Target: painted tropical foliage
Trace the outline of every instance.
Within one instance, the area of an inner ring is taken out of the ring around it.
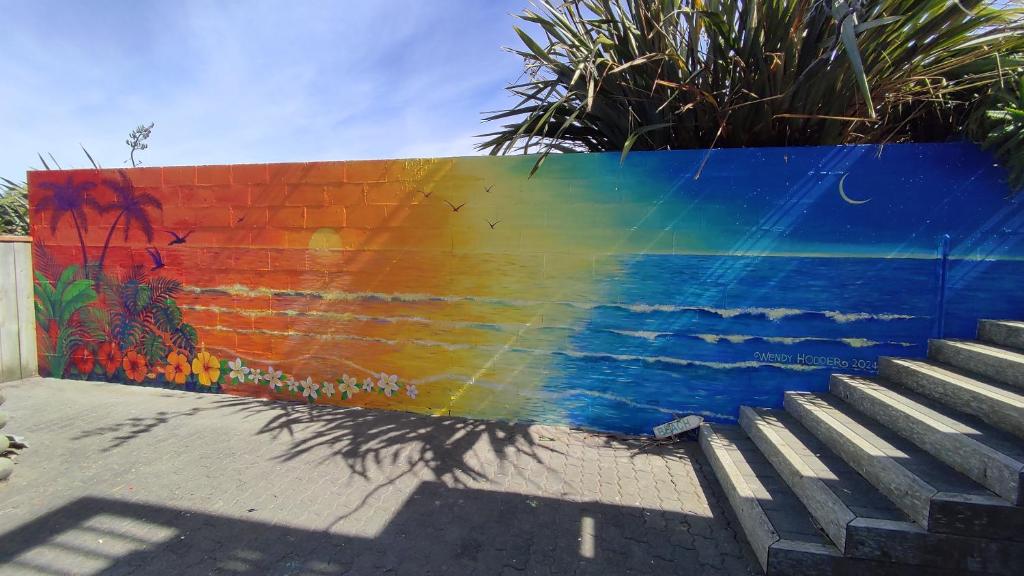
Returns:
[[[338,379],[317,382],[239,358],[232,361],[221,360],[204,346],[196,329],[184,320],[183,313],[175,298],[184,290],[180,280],[159,274],[164,265],[158,249],[151,246],[146,250],[154,262],[152,267],[136,264],[120,268],[110,267],[107,257],[113,242],[129,243],[129,236],[137,234],[152,245],[163,202],[153,194],[137,189],[125,171],[118,171],[116,177],[82,181],[71,174],[58,181],[38,184],[43,193],[35,200],[33,211],[46,219],[52,234],[62,226],[71,225],[81,253],[81,265],[60,263],[38,238],[35,243],[35,307],[39,331],[41,372],[48,376],[163,386],[217,392],[225,385],[258,387],[273,396],[291,396],[309,402],[332,399],[343,401],[371,393],[389,398],[402,392],[415,400],[418,391],[414,384],[399,384],[397,375],[382,373],[360,380],[345,373]],[[98,254],[90,253],[86,240],[90,222],[106,216],[108,222]],[[90,193],[101,189],[109,192],[110,200],[103,202]],[[181,237],[173,233],[174,243],[184,243]]]
[[[55,231],[66,219],[70,219],[80,243],[82,266],[60,264],[52,257],[42,242],[35,244],[36,272],[35,276],[37,321],[41,327],[42,371],[51,376],[140,382],[151,381],[184,384],[195,381],[206,387],[215,387],[220,378],[205,378],[201,381],[188,370],[169,369],[177,358],[198,358],[196,329],[184,322],[175,298],[182,288],[180,281],[153,273],[141,265],[133,265],[126,270],[106,270],[104,265],[109,246],[120,224],[126,242],[130,233],[137,231],[153,242],[153,214],[162,207],[160,201],[150,193],[138,192],[123,170],[116,179],[104,179],[99,182],[77,180],[69,174],[64,182],[39,184],[44,193],[34,204],[33,211],[47,216],[51,231]],[[91,216],[114,214],[97,260],[91,262],[85,239]],[[113,195],[113,200],[104,203],[88,193],[98,186],[106,187]]]

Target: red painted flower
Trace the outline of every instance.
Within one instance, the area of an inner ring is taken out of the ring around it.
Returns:
[[[95,364],[95,357],[91,351],[84,346],[79,346],[71,353],[71,360],[80,374],[87,375],[91,373]]]
[[[126,352],[122,363],[125,373],[128,378],[137,382],[142,382],[146,377],[148,370],[148,366],[145,357],[138,354],[133,350]]]
[[[98,359],[101,365],[104,369],[107,375],[112,375],[121,364],[122,360],[121,352],[116,345],[111,342],[105,342],[98,348]]]

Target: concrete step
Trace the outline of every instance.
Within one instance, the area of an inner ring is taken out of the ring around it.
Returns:
[[[701,425],[700,444],[761,567],[768,576],[783,575],[850,575],[866,573],[892,576],[957,573],[953,571],[940,571],[927,567],[844,557],[814,523],[809,513],[754,444],[739,427],[706,423]]]
[[[1007,348],[973,341],[955,340],[929,340],[928,357],[934,360],[1020,388],[1024,388],[1024,353]]]
[[[847,375],[832,375],[830,382],[830,391],[865,414],[911,441],[951,467],[1014,504],[1024,504],[1024,446],[1015,436],[993,427],[974,417],[957,411],[909,390],[897,390],[883,380]]]
[[[923,528],[931,532],[1004,540],[1024,541],[1024,508],[1016,507],[934,457],[921,448],[834,397],[805,393],[788,392],[785,396],[785,409]]]
[[[838,561],[842,556],[813,523],[807,511],[753,444],[738,427],[706,423],[701,425],[700,444],[754,553],[766,574],[786,574],[786,569],[804,566],[817,567]],[[793,571],[810,574],[814,571]]]
[[[980,320],[978,327],[978,339],[982,341],[1013,349],[1024,350],[1024,322],[1007,320]]]
[[[878,376],[963,412],[977,416],[992,425],[1014,434],[1020,438],[1024,438],[1024,391],[1008,385],[994,382],[984,377],[974,375],[934,361],[883,357],[879,361]]]
[[[787,412],[779,410],[740,407],[741,426],[808,510],[816,522],[845,556],[926,566],[962,572],[973,570],[993,574],[1016,575],[1024,562],[1024,543],[991,540],[927,532],[909,519],[907,515]]]

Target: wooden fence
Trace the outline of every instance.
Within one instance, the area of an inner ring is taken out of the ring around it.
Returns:
[[[0,382],[24,378],[38,374],[32,274],[32,246],[30,237],[10,236],[0,236]]]

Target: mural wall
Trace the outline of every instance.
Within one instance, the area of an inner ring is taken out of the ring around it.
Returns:
[[[1024,318],[1024,213],[988,156],[965,144],[756,149],[643,153],[551,156],[531,179],[534,157],[470,158],[31,172],[29,176],[41,371],[49,375],[324,403],[575,425],[621,432],[645,432],[676,414],[695,413],[719,420],[734,419],[740,404],[778,406],[786,389],[825,390],[830,371],[872,373],[879,355],[924,355],[928,338],[941,330],[948,336],[971,336],[978,317]],[[941,246],[945,234],[950,248],[944,264]]]

